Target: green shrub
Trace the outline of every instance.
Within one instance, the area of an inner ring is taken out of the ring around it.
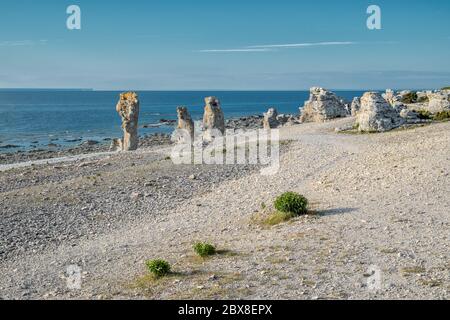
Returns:
[[[440,90],[450,90],[450,86],[446,87],[445,87]]]
[[[297,215],[303,215],[307,213],[308,205],[308,200],[303,196],[299,194],[292,192],[288,192],[283,194],[276,199],[274,203],[275,208],[279,211],[283,213],[291,213]]]
[[[167,261],[163,260],[157,259],[155,260],[150,260],[146,262],[147,267],[150,272],[157,277],[163,277],[170,273],[171,269],[170,265]]]
[[[201,257],[205,257],[210,256],[216,254],[216,248],[212,245],[208,243],[199,242],[194,245],[194,251]]]
[[[418,112],[417,110],[417,114],[419,118],[419,119],[426,120],[430,120],[432,119],[432,115],[429,111],[423,110],[419,110]]]
[[[411,92],[407,94],[403,97],[403,98],[402,102],[408,104],[416,103],[418,98],[417,93],[415,92]]]
[[[441,111],[443,112],[439,112],[433,116],[433,119],[436,121],[440,121],[449,120],[450,118],[450,111]]]

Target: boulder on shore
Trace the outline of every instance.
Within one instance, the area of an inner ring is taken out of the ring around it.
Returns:
[[[383,132],[391,130],[404,124],[405,120],[400,115],[398,111],[390,106],[388,102],[383,98],[381,94],[374,92],[366,92],[361,99],[361,108],[357,115],[356,124],[360,132]]]
[[[333,119],[338,118],[342,118],[347,116],[347,110],[345,104],[332,92],[322,88],[313,87],[310,91],[310,97],[308,101],[306,101],[304,106],[301,110],[301,115],[300,122],[322,122]]]

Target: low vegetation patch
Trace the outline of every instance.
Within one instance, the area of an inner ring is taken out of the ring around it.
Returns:
[[[146,262],[146,265],[148,269],[155,277],[159,278],[163,277],[167,275],[171,272],[171,266],[167,261],[159,259],[155,259],[157,260],[150,260]]]
[[[419,103],[425,103],[429,102],[429,98],[427,96],[423,96],[417,99],[418,104]]]
[[[433,116],[433,119],[436,121],[443,121],[450,120],[450,111],[441,111],[443,112],[439,112]]]
[[[450,86],[446,87],[445,87],[440,90],[450,90]]]
[[[404,96],[402,100],[403,103],[410,104],[416,103],[418,100],[418,96],[416,92],[411,92],[405,95]]]
[[[405,267],[400,270],[402,274],[406,275],[413,274],[421,274],[426,272],[426,270],[422,267],[417,266],[413,266],[411,267]]]
[[[296,217],[296,215],[292,213],[286,213],[278,211],[274,213],[273,213],[266,218],[263,222],[265,225],[272,226],[278,225],[278,224],[286,222]]]
[[[204,242],[198,242],[193,247],[195,252],[201,257],[206,257],[211,256],[216,254],[217,252],[216,248],[212,245],[208,243]]]
[[[419,110],[418,109],[417,114],[419,118],[419,119],[426,120],[430,120],[432,119],[432,115],[429,111],[423,110]]]

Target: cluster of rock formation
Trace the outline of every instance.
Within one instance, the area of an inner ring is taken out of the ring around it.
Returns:
[[[122,120],[122,127],[124,134],[122,139],[117,139],[113,140],[111,147],[112,150],[127,151],[132,151],[137,149],[139,144],[138,128],[138,124],[140,107],[138,96],[135,92],[125,92],[127,93],[122,93],[116,107],[116,111],[117,111]]]
[[[419,112],[425,111],[431,114],[435,114],[450,110],[450,91],[446,90],[416,92],[406,90],[398,92],[388,89],[385,93],[367,92],[361,97],[355,97],[351,104],[347,104],[344,100],[339,98],[332,92],[322,88],[312,87],[310,97],[301,110],[301,122],[323,122],[328,120],[350,116],[356,117],[356,125],[359,131],[378,132],[382,132],[394,129],[405,124],[413,124],[426,121],[420,117]]]
[[[300,122],[321,122],[329,120],[348,116],[348,108],[343,100],[339,98],[332,92],[322,88],[313,87],[310,91],[310,97],[301,110]]]

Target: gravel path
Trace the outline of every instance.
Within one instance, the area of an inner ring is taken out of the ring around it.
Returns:
[[[282,138],[292,142],[283,145],[280,172],[274,176],[261,176],[257,167],[221,166],[174,166],[163,152],[115,155],[90,162],[20,168],[0,173],[1,237],[0,298],[53,299],[76,298],[101,299],[247,298],[252,299],[447,299],[450,286],[449,273],[450,171],[450,122],[420,128],[373,135],[336,134],[333,129],[352,120],[345,119],[327,124],[307,124],[282,129]],[[285,191],[297,191],[308,197],[316,214],[271,227],[262,226],[257,221],[264,212],[270,211],[273,198]],[[144,260],[159,257],[171,261],[175,274],[155,282],[145,278]],[[194,257],[191,247],[196,240],[212,241],[222,251],[215,257],[204,260]],[[82,268],[82,290],[68,290],[65,274],[67,266],[75,264]],[[372,287],[367,282],[373,278],[371,269],[380,275],[378,286]]]

